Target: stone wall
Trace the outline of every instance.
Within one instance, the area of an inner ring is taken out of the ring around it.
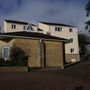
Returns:
[[[64,57],[63,59],[63,43],[61,42],[45,41],[46,53],[46,66],[49,67],[58,67],[63,66],[64,62],[63,64]]]
[[[40,63],[40,45],[39,40],[23,39],[15,39],[14,44],[14,45],[19,47],[23,49],[27,54],[29,57],[28,62],[28,66],[31,67],[40,67],[41,66]]]
[[[27,72],[28,71],[28,67],[0,67],[0,72]]]
[[[79,60],[80,62],[80,59],[79,54],[66,54],[66,62],[71,62],[71,59],[75,59],[77,63]]]

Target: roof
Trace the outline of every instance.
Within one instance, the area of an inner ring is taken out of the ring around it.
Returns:
[[[38,26],[36,25],[31,23],[32,26]]]
[[[22,24],[26,24],[26,25],[30,23],[26,22],[20,21],[10,20],[9,20],[5,19],[6,22],[15,23]],[[38,26],[36,25],[31,23],[32,26]]]
[[[39,22],[41,23],[49,25],[53,25],[54,27],[54,25],[58,26],[62,26],[71,27],[75,27],[75,26],[64,24],[58,23],[46,22]]]
[[[26,38],[24,37],[29,38],[37,39],[35,38],[39,39],[43,39],[52,40],[57,40],[65,42],[70,42],[70,40],[66,39],[53,36],[44,34],[43,33],[31,32],[21,31],[23,32],[14,32],[6,33],[2,33],[1,32],[0,37],[17,37]]]
[[[6,22],[14,23],[23,24],[28,24],[28,22],[19,21],[9,20],[5,19]]]

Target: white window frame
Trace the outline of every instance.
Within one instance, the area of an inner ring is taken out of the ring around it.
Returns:
[[[63,32],[62,27],[57,27],[56,25],[55,30],[55,31],[62,32],[62,30]]]
[[[10,51],[10,47],[6,46],[4,47],[2,47],[2,58],[6,60],[10,59],[9,58]],[[4,49],[7,48],[8,50],[8,57],[6,59],[4,56]]]
[[[12,24],[11,27],[12,29],[16,29],[16,24]]]

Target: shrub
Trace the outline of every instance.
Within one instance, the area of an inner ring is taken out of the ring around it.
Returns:
[[[1,58],[0,59],[0,66],[12,66],[13,65],[10,60],[5,60]]]
[[[10,60],[13,64],[13,65],[26,66],[27,66],[28,55],[19,47],[15,47],[15,46],[11,48],[10,55]]]
[[[11,48],[10,53],[10,59],[9,60],[5,60],[1,58],[0,59],[0,66],[27,66],[27,61],[28,63],[27,59],[28,61],[28,55],[19,47],[15,47],[15,46]]]

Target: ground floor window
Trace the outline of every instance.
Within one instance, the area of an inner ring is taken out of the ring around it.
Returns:
[[[2,58],[6,60],[9,59],[9,52],[10,48],[8,47],[3,47],[2,50]]]

